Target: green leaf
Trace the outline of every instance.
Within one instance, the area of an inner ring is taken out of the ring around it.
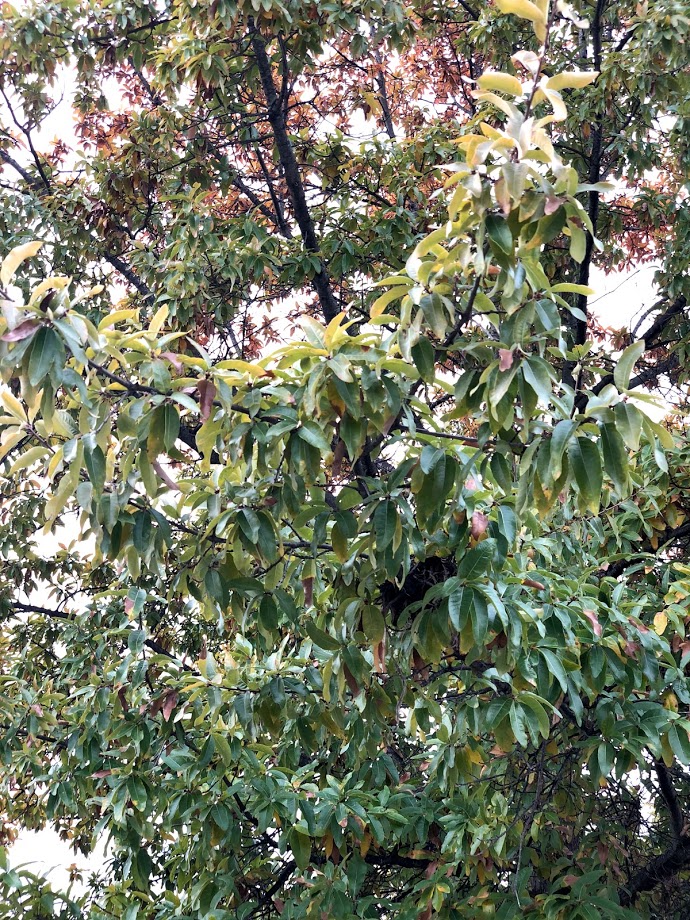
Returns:
[[[322,649],[330,651],[336,651],[341,649],[341,643],[336,639],[324,631],[317,627],[313,620],[306,620],[303,626],[305,632],[315,645]]]
[[[583,500],[584,506],[595,513],[599,510],[603,480],[601,457],[595,443],[585,436],[579,436],[572,439],[568,445],[568,456],[578,490]]]
[[[486,220],[487,233],[493,250],[512,256],[514,251],[514,239],[507,222],[504,217],[494,214],[488,214]]]
[[[494,546],[493,541],[489,540],[485,540],[467,551],[459,562],[457,574],[458,578],[462,580],[466,580],[475,579],[485,574],[490,567],[493,556]]]
[[[425,381],[430,382],[434,380],[435,374],[435,350],[428,338],[423,336],[412,346],[411,353],[413,361],[420,375]]]
[[[639,450],[643,419],[642,414],[638,408],[629,402],[620,402],[614,406],[615,421],[616,427],[620,434],[627,448],[633,451]]]
[[[322,451],[326,451],[330,450],[330,444],[320,427],[316,423],[309,421],[302,421],[297,429],[298,436],[307,443],[316,448]]]
[[[476,595],[474,588],[464,585],[460,585],[451,594],[448,599],[449,613],[449,617],[453,626],[458,632],[462,631],[469,618],[474,607]]]
[[[538,721],[539,731],[544,739],[548,739],[550,732],[550,723],[548,715],[541,700],[535,695],[529,692],[521,692],[518,698],[520,703],[529,708],[535,715]]]
[[[32,341],[29,360],[28,371],[29,380],[32,386],[38,387],[56,364],[64,361],[64,348],[58,336],[52,328],[43,325],[36,334]]]
[[[307,833],[297,826],[290,829],[290,847],[292,851],[295,862],[298,868],[305,869],[309,866],[311,858],[312,846],[311,840]]]
[[[548,666],[550,672],[558,681],[564,693],[568,691],[567,676],[564,667],[561,661],[554,652],[541,647],[537,650],[544,658]]]
[[[624,442],[613,423],[603,423],[599,425],[601,435],[601,439],[604,464],[604,468],[611,479],[620,495],[626,494],[628,487],[628,459]]]
[[[382,550],[386,548],[393,542],[398,524],[398,514],[394,503],[390,500],[386,500],[379,503],[374,513],[373,520],[376,537],[376,544],[378,549]]]
[[[373,643],[378,643],[383,639],[385,632],[385,622],[382,614],[379,608],[371,604],[368,604],[363,607],[362,614],[362,629],[366,637]]]
[[[628,387],[632,371],[635,365],[645,352],[646,348],[646,344],[643,339],[632,344],[625,349],[615,363],[613,374],[616,387],[621,391],[626,391]]]
[[[85,447],[84,454],[84,459],[90,481],[96,494],[102,492],[105,484],[106,468],[106,459],[100,447],[97,445],[91,449]]]
[[[553,481],[557,481],[560,477],[562,472],[562,460],[563,454],[574,432],[578,427],[577,423],[571,420],[561,420],[557,424],[552,433],[550,448],[550,471]]]

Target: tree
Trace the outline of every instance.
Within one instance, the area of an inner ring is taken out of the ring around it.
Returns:
[[[683,427],[688,340],[687,126],[689,21],[684,3],[423,2],[133,2],[62,1],[4,8],[0,37],[2,240],[0,476],[1,755],[3,838],[49,823],[84,853],[107,837],[109,858],[88,893],[62,892],[4,860],[0,874],[7,916],[237,920],[256,918],[679,917],[690,906],[690,791],[688,490],[690,459]],[[600,327],[588,308],[590,268],[637,264],[656,259],[659,296],[636,325],[614,332]],[[79,145],[40,133],[66,75]],[[645,412],[655,389],[679,407],[662,425]],[[42,534],[63,542],[50,554]]]

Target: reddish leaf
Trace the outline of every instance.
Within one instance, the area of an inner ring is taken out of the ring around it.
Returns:
[[[360,692],[360,688],[354,676],[347,666],[344,663],[343,668],[345,679],[350,690],[353,696],[357,696]]]
[[[167,360],[171,364],[179,374],[184,370],[184,365],[179,356],[171,352],[167,351],[161,353],[161,357]]]
[[[126,597],[124,601],[124,608],[127,615],[131,614],[134,608],[134,602],[130,597]]]
[[[428,880],[435,872],[439,864],[439,860],[435,860],[430,862],[427,866],[425,870],[425,875]]]
[[[470,531],[471,535],[474,539],[478,539],[481,535],[485,533],[489,525],[489,520],[486,514],[476,510],[471,516]]]
[[[584,610],[583,614],[588,620],[592,626],[594,633],[597,637],[601,637],[603,632],[603,628],[594,611],[588,610]]]
[[[130,707],[126,695],[125,688],[121,687],[117,690],[117,695],[123,710],[126,714],[128,712]]]
[[[278,898],[274,898],[273,903],[278,913],[278,914],[282,915],[284,909],[285,903],[282,899]]]
[[[415,648],[412,653],[412,665],[413,671],[419,680],[424,681],[428,679],[429,675],[429,669],[427,664]]]
[[[382,674],[387,674],[386,663],[386,635],[384,630],[384,635],[380,642],[373,645],[374,663],[375,672]]]
[[[158,714],[161,709],[163,705],[164,699],[163,695],[152,702],[150,708],[150,713],[153,718]]]
[[[200,415],[205,422],[210,416],[216,393],[216,388],[214,382],[206,378],[203,378],[197,381],[197,387],[200,399]]]
[[[346,454],[346,449],[345,442],[340,438],[337,443],[333,454],[332,475],[336,478],[340,477],[342,469],[342,464]]]
[[[535,590],[546,590],[546,586],[542,583],[537,581],[530,578],[523,579],[522,584]]]
[[[14,342],[22,340],[34,334],[41,324],[34,320],[26,320],[11,330],[1,336],[0,340],[8,342]]]
[[[168,690],[165,694],[163,699],[162,710],[165,721],[169,721],[178,701],[178,693],[174,690]]]
[[[161,479],[171,490],[180,491],[179,487],[175,481],[170,477],[158,461],[153,461],[152,466]]]
[[[304,589],[305,606],[310,607],[313,602],[313,585],[314,581],[313,577],[307,577],[302,580],[303,589]]]
[[[512,349],[499,349],[498,353],[499,357],[499,371],[507,371],[512,367],[514,354]]]
[[[560,208],[563,203],[563,199],[559,197],[550,195],[545,199],[544,212],[546,216],[548,216],[556,212]]]

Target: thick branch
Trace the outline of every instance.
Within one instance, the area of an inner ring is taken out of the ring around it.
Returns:
[[[657,760],[655,764],[658,780],[659,789],[667,807],[675,839],[678,840],[682,837],[685,821],[675,789],[673,785],[669,771],[663,761]]]
[[[644,868],[633,874],[627,885],[618,890],[621,906],[630,907],[634,905],[639,895],[652,890],[661,883],[671,878],[690,864],[690,836],[681,836],[663,853],[647,864]]]
[[[307,201],[294,150],[288,134],[283,108],[274,84],[270,62],[264,41],[254,24],[250,20],[251,42],[268,108],[268,118],[274,133],[274,139],[296,219],[307,251],[320,256],[320,252],[314,225]],[[340,313],[340,308],[331,288],[329,275],[322,260],[319,271],[313,276],[313,286],[318,296],[324,317],[328,323]]]
[[[591,263],[594,251],[594,239],[596,235],[599,211],[600,193],[593,190],[588,193],[587,212],[592,225],[592,232],[587,231],[584,257],[578,271],[577,283],[586,287],[589,283]],[[604,117],[601,113],[594,121],[591,134],[592,142],[589,161],[588,180],[590,184],[597,184],[601,178],[602,149]],[[590,34],[592,39],[594,69],[601,70],[602,50],[603,14],[606,0],[597,0],[595,12],[592,21]],[[576,300],[576,305],[583,318],[571,317],[570,322],[573,345],[582,345],[586,341],[587,331],[588,300],[586,294],[578,294]],[[564,367],[563,378],[566,385],[579,387],[573,376],[574,362],[567,362]]]
[[[661,343],[658,338],[671,321],[683,312],[687,302],[684,296],[680,295],[653,323],[640,340],[644,342],[646,351],[658,347]],[[677,356],[671,355],[667,361],[662,364],[647,368],[631,379],[628,389],[632,389],[645,383],[663,373],[673,369],[678,363]],[[606,386],[614,382],[613,373],[602,378],[589,392],[597,396]]]

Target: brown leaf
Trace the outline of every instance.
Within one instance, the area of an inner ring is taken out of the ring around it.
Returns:
[[[22,340],[34,334],[41,324],[34,320],[26,320],[11,330],[1,336],[0,340],[8,342],[14,342]]]
[[[499,357],[499,371],[507,371],[512,367],[513,363],[514,353],[512,349],[499,349],[498,353]]]
[[[163,699],[162,711],[165,721],[169,721],[178,701],[178,695],[177,691],[171,689],[166,692]]]
[[[594,633],[597,637],[601,637],[603,632],[603,628],[595,612],[590,610],[584,610],[583,614],[592,626]]]
[[[429,905],[418,915],[418,920],[430,920],[431,917],[432,907],[433,906]]]
[[[382,674],[387,674],[386,663],[386,635],[384,630],[384,635],[380,642],[373,645],[374,663],[375,672]]]
[[[416,649],[413,649],[412,656],[412,666],[413,672],[418,679],[423,682],[427,680],[429,676],[429,669],[426,663]]]
[[[131,614],[134,608],[134,602],[130,597],[126,597],[124,601],[124,608],[127,615]]]
[[[342,464],[346,454],[346,447],[345,442],[341,439],[339,439],[333,453],[332,475],[336,478],[340,477],[342,470]]]
[[[625,644],[623,651],[628,657],[635,658],[640,647],[640,644],[629,640]]]
[[[128,712],[130,707],[127,699],[126,694],[124,687],[120,687],[117,692],[117,695],[123,710],[126,714]]]
[[[105,769],[97,771],[92,774],[92,778],[104,778],[111,775],[112,771],[109,769]]]
[[[428,879],[434,874],[439,864],[439,860],[435,860],[430,862],[427,866],[425,870],[425,877]]]
[[[533,588],[535,590],[546,590],[546,586],[542,583],[537,581],[530,578],[523,579],[522,584],[527,587]]]
[[[161,696],[152,702],[150,708],[150,713],[153,718],[156,716],[161,709],[164,701],[164,696]]]
[[[206,378],[201,378],[196,385],[199,393],[200,401],[200,415],[205,422],[210,416],[216,393],[216,388],[214,382]]]
[[[307,577],[302,580],[302,582],[304,593],[305,606],[312,606],[313,600],[313,585],[314,581],[313,577]]]
[[[277,898],[273,898],[273,903],[279,915],[283,915],[282,914],[284,910],[285,903],[282,899],[275,897]]]
[[[354,676],[345,663],[343,667],[344,676],[348,686],[353,696],[357,696],[360,692],[360,688]]]
[[[471,517],[470,530],[472,538],[477,539],[488,530],[489,522],[487,515],[480,511],[474,511]]]

